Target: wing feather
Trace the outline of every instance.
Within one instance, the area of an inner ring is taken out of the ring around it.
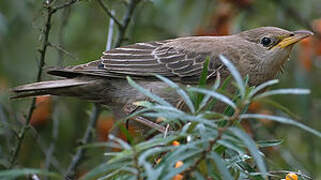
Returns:
[[[87,73],[91,75],[95,74],[100,76],[115,77],[124,77],[128,75],[139,77],[141,76],[148,77],[152,77],[151,74],[156,73],[171,78],[172,80],[187,79],[193,76],[191,79],[198,79],[202,71],[203,65],[207,56],[211,54],[210,52],[197,53],[190,45],[188,49],[181,46],[177,47],[172,43],[175,39],[173,40],[159,41],[143,43],[138,43],[113,49],[112,50],[103,52],[103,56],[98,60],[86,64],[75,66],[67,70],[72,70],[78,72]],[[209,68],[209,74],[213,74],[215,68]]]

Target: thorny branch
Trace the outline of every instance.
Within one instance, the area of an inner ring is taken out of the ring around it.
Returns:
[[[47,0],[44,5],[44,7],[46,10],[46,18],[44,26],[42,32],[42,37],[43,37],[40,49],[38,50],[40,54],[38,71],[37,76],[36,82],[37,82],[41,81],[41,77],[45,63],[45,60],[47,49],[49,42],[49,36],[51,28],[51,23],[52,15],[58,10],[69,6],[80,0],[71,0],[61,5],[56,7],[52,7],[51,1]],[[36,98],[33,98],[31,103],[25,123],[25,124],[20,130],[18,134],[18,141],[12,152],[12,157],[10,161],[10,165],[9,169],[13,167],[18,157],[23,140],[26,133],[29,128],[30,121],[36,104]]]

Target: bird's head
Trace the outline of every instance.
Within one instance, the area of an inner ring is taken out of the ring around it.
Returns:
[[[285,62],[288,58],[291,51],[294,45],[301,40],[308,37],[313,35],[313,33],[309,31],[304,30],[296,31],[291,32],[286,30],[274,27],[262,27],[242,32],[239,34],[241,38],[250,44],[249,48],[251,48],[251,52],[255,53],[251,55],[256,57],[251,59],[257,61],[261,61],[252,64],[257,64],[258,68],[262,70],[266,71],[274,75],[279,72]]]

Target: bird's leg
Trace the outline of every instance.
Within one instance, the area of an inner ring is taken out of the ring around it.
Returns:
[[[145,118],[140,116],[135,116],[137,117],[132,118],[133,120],[142,124],[146,126],[156,130],[162,133],[164,133],[166,132],[166,128]],[[142,108],[138,106],[133,104],[134,103],[128,103],[130,104],[126,104],[123,108],[123,112],[128,115],[129,115]],[[128,125],[126,121],[126,123],[126,128]]]

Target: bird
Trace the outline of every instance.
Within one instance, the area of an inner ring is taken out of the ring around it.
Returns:
[[[62,79],[39,82],[23,85],[12,89],[14,94],[13,98],[19,98],[31,96],[47,95],[70,96],[76,97],[105,105],[113,111],[116,119],[121,119],[134,111],[133,105],[135,102],[148,99],[148,98],[127,83],[126,77],[129,76],[137,82],[140,86],[161,97],[170,103],[176,105],[180,100],[178,94],[171,90],[167,84],[154,77],[154,73],[163,76],[179,84],[186,85],[195,85],[199,81],[206,58],[209,57],[208,72],[208,83],[213,83],[219,73],[223,79],[229,76],[229,71],[219,59],[220,55],[225,56],[237,69],[243,77],[249,75],[249,86],[256,86],[266,81],[273,79],[281,71],[283,66],[288,59],[294,44],[314,34],[308,30],[290,31],[275,27],[260,27],[231,35],[221,36],[197,36],[181,37],[174,39],[137,43],[116,48],[103,52],[103,54],[99,59],[80,65],[49,69],[47,73],[51,75],[62,77]]]

